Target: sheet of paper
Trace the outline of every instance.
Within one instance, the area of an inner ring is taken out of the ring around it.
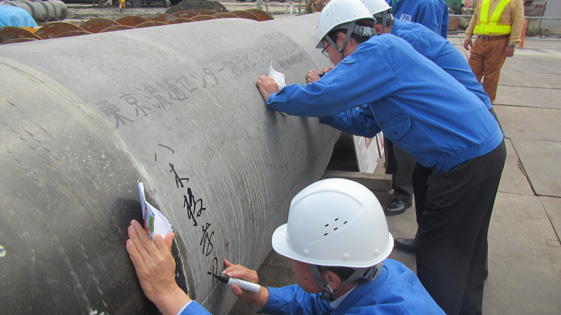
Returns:
[[[269,76],[273,78],[277,84],[280,90],[286,86],[285,78],[284,74],[277,71],[273,69],[272,62],[272,60],[270,63]]]
[[[154,234],[159,234],[163,237],[169,233],[173,231],[170,223],[164,215],[156,208],[150,204],[146,201],[144,191],[144,187],[141,181],[138,185],[139,194],[142,210],[142,214],[144,223],[144,227],[146,231],[153,240],[154,238]]]
[[[272,62],[272,60],[271,59],[269,73],[269,77],[272,77],[275,81],[277,84],[279,88],[279,90],[285,87],[286,85],[285,77],[284,74],[273,69]],[[280,114],[287,115],[287,114],[283,112],[279,112],[282,113]]]

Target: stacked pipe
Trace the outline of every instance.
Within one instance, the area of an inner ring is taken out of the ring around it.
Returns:
[[[78,25],[66,22],[50,22],[43,25],[37,29],[24,28],[11,26],[0,28],[0,44],[6,44],[45,39],[65,37],[123,30],[180,23],[184,23],[214,19],[227,18],[244,18],[259,21],[264,21],[274,19],[269,14],[261,10],[253,10],[226,12],[217,12],[205,9],[193,11],[178,11],[172,14],[157,14],[150,17],[134,16],[124,16],[114,21],[106,18],[96,18],[87,20]]]
[[[0,0],[0,5],[4,5],[15,6],[24,9],[38,22],[58,21],[63,20],[68,16],[68,9],[65,3],[61,1],[41,0],[33,0],[29,1],[25,0]]]

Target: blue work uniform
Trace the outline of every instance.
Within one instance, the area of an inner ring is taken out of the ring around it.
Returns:
[[[266,306],[262,309],[263,313],[276,315],[285,314],[382,314],[392,315],[397,314],[433,315],[444,314],[442,310],[434,301],[419,281],[416,275],[409,269],[401,263],[390,259],[386,259],[380,274],[375,280],[363,282],[356,287],[334,308],[325,300],[320,299],[320,294],[307,293],[297,285],[288,286],[281,288],[269,288],[269,296]]]
[[[385,0],[392,7],[391,12],[396,20],[412,22],[422,24],[430,30],[440,35],[444,38],[447,38],[449,14],[447,6],[444,0]]]
[[[491,215],[506,156],[503,135],[497,121],[489,112],[483,101],[435,64],[420,54],[404,40],[391,34],[371,37],[318,81],[307,85],[290,85],[269,96],[267,102],[268,108],[292,115],[329,118],[358,106],[370,112],[361,126],[371,124],[364,131],[374,135],[381,130],[388,139],[423,166],[431,169],[425,180],[414,187],[415,193],[418,228],[415,241],[417,272],[420,281],[437,303],[448,314],[481,313],[483,294],[485,265],[487,254],[487,235]]]
[[[391,315],[395,314],[434,315],[445,314],[431,297],[422,285],[416,275],[408,268],[401,263],[390,259],[386,259],[380,274],[375,280],[362,282],[340,301],[334,309],[330,302],[320,298],[320,294],[307,293],[297,285],[291,285],[280,288],[267,287],[270,294],[266,305],[259,313],[278,315],[283,314],[298,314],[302,315],[311,314],[370,314]],[[205,315],[211,314],[195,301],[191,301],[179,314],[183,315]]]
[[[416,23],[406,22],[395,20],[390,33],[405,40],[418,52],[444,70],[483,102],[487,109],[491,109],[492,105],[488,96],[479,82],[473,73],[467,61],[457,48],[452,45],[449,41],[432,32],[425,27]],[[335,117],[329,118],[320,118],[320,122],[328,124],[333,127],[351,134],[362,135],[368,137],[373,137],[372,131],[367,130],[375,122],[368,105],[345,112],[339,114]]]
[[[210,315],[211,313],[207,311],[204,307],[194,300],[193,300],[187,304],[182,308],[178,314],[179,315]]]
[[[375,120],[365,131],[370,134],[361,136],[371,137],[380,131],[399,147],[422,165],[430,168],[435,172],[446,171],[458,164],[475,157],[488,153],[499,145],[504,138],[496,120],[491,116],[482,101],[443,70],[417,52],[405,40],[392,35],[385,34],[373,37],[359,45],[355,52],[344,59],[320,80],[312,84],[302,85],[290,85],[271,95],[267,101],[268,108],[292,115],[318,117],[330,117],[366,103]]]

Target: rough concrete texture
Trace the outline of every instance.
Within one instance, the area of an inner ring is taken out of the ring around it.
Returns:
[[[508,58],[502,70],[495,107],[506,137],[507,159],[494,209],[489,235],[489,277],[485,285],[483,313],[500,315],[561,314],[561,247],[560,243],[561,221],[561,165],[558,158],[561,154],[561,92],[561,41],[527,38],[524,49],[516,49],[514,58]],[[291,275],[289,260],[272,252],[258,271],[264,285],[282,285],[295,283]],[[390,231],[395,237],[414,237],[416,230],[415,216],[413,207],[403,214],[387,218]],[[415,271],[415,255],[394,250],[390,258],[399,260]],[[229,315],[255,313],[256,308],[250,307],[239,301]],[[468,53],[463,49],[463,36],[449,36],[449,40],[468,57]]]
[[[226,314],[235,301],[228,288],[208,275],[207,271],[220,271],[225,258],[257,269],[271,249],[269,237],[277,226],[285,222],[291,197],[322,176],[340,132],[319,123],[317,119],[282,115],[267,108],[255,84],[260,75],[269,73],[270,65],[285,74],[287,82],[305,84],[305,77],[301,69],[317,68],[326,58],[317,50],[309,54],[297,36],[293,38],[261,22],[245,19],[221,19],[0,46],[0,105],[2,112],[0,119],[2,177],[0,181],[0,303],[4,312],[12,314],[31,313],[35,310],[64,314],[156,314],[143,294],[125,249],[126,229],[132,219],[139,219],[141,211],[138,201],[137,181],[145,184],[148,201],[161,210],[170,221],[176,233],[177,263],[182,269],[176,273],[187,285],[190,295],[215,314]],[[318,17],[311,16],[303,29],[312,34]]]

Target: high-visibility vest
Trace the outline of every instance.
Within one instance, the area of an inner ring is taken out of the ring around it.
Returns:
[[[505,24],[500,23],[500,19],[506,7],[512,0],[501,0],[495,9],[491,17],[489,19],[489,13],[491,0],[480,0],[482,1],[479,18],[479,23],[475,26],[474,31],[475,34],[509,34],[511,30],[511,25]]]

